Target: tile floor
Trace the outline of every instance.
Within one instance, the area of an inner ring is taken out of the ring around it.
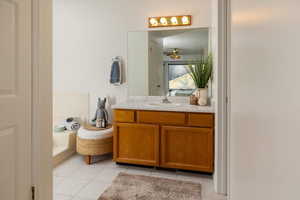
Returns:
[[[213,182],[211,176],[187,172],[159,170],[152,168],[147,168],[124,165],[117,165],[109,158],[106,159],[89,166],[84,163],[82,156],[75,155],[54,169],[53,174],[53,192],[54,200],[97,200],[101,194],[108,187],[109,187],[114,178],[121,172],[125,172],[131,174],[138,174],[152,176],[163,177],[172,179],[183,180],[201,183],[202,187],[203,196],[202,200],[225,200],[225,196],[218,195],[213,192]]]

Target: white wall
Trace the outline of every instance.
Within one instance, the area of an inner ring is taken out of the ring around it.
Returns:
[[[300,61],[299,57],[300,37],[300,17],[299,13],[300,1],[296,0],[275,0],[271,1],[265,0],[232,0],[232,41],[231,94],[231,106],[232,122],[230,158],[231,200],[293,200],[300,199],[300,170],[300,161],[299,157],[300,149]]]
[[[91,112],[94,112],[96,96],[101,96],[110,95],[114,97],[119,101],[125,99],[127,93],[126,84],[120,87],[110,86],[109,81],[111,58],[115,56],[122,56],[126,64],[127,54],[127,31],[147,30],[147,17],[152,16],[189,14],[193,15],[193,27],[208,27],[211,23],[211,5],[210,0],[167,0],[163,1],[157,0],[61,0],[54,0],[54,53],[54,90],[57,92],[75,92],[90,93],[91,97]]]

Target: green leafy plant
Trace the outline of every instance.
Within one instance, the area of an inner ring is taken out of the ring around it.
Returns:
[[[197,88],[206,88],[208,84],[208,82],[212,75],[212,70],[213,66],[212,55],[210,54],[207,56],[203,56],[199,62],[199,63],[193,65],[189,65],[188,68],[189,74],[193,80]]]

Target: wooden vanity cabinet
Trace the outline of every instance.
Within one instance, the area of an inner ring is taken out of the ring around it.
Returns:
[[[152,166],[159,166],[159,125],[140,124],[116,123],[114,126],[114,160],[118,162],[145,165]]]
[[[133,110],[115,110],[114,113],[115,122],[122,122],[131,123],[135,122],[135,111]]]
[[[214,149],[214,115],[209,113],[195,113],[173,112],[150,111],[134,110],[114,110],[114,161],[122,163],[136,164],[161,167],[199,171],[213,173]]]
[[[191,170],[209,172],[213,172],[213,130],[210,128],[194,128],[188,127],[166,126],[162,126],[161,130],[160,161],[160,166],[168,168],[173,168]]]

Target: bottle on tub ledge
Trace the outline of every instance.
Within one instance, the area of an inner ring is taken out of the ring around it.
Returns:
[[[105,107],[106,103],[106,99],[105,97],[102,101],[101,98],[98,98],[97,109],[94,118],[90,121],[93,123],[90,123],[98,128],[107,128],[108,124],[108,113]]]

